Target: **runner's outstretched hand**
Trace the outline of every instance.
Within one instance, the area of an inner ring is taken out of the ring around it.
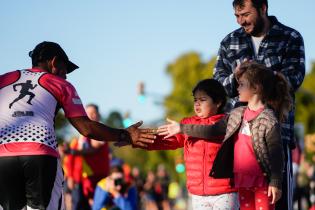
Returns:
[[[128,132],[130,136],[129,142],[125,141],[120,142],[116,142],[114,145],[119,147],[129,145],[131,144],[134,147],[142,147],[146,148],[148,144],[150,144],[154,143],[154,139],[156,139],[156,136],[150,132],[148,132],[152,129],[142,129],[138,128],[144,123],[141,121],[132,125],[126,129]]]

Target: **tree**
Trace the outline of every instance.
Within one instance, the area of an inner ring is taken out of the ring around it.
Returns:
[[[164,106],[166,110],[166,116],[172,119],[179,120],[186,116],[190,116],[194,114],[193,107],[192,90],[198,81],[212,77],[212,69],[214,68],[215,58],[213,58],[208,62],[203,62],[199,54],[194,52],[190,52],[179,57],[173,63],[169,64],[166,70],[172,80],[173,88],[170,94],[166,98],[164,102]],[[179,159],[182,159],[183,155],[183,149],[179,149],[172,151],[155,151],[147,152],[139,151],[138,159],[145,160],[145,170],[155,169],[159,163],[164,163],[167,169],[173,177],[178,177],[181,183],[185,178],[184,173],[176,174],[175,168]]]
[[[203,62],[199,54],[194,52],[190,52],[181,56],[173,63],[169,64],[167,68],[167,72],[170,76],[172,80],[173,88],[170,94],[165,98],[164,104],[166,111],[166,116],[170,118],[175,120],[179,120],[186,116],[190,116],[194,114],[193,109],[192,89],[196,84],[200,80],[212,77],[212,71],[214,67],[215,63],[215,56],[208,62]]]
[[[114,157],[121,158],[123,161],[131,166],[138,166],[145,174],[149,170],[155,170],[160,163],[164,163],[167,170],[170,174],[173,177],[177,176],[175,169],[175,165],[174,154],[181,155],[179,151],[172,152],[164,151],[148,151],[141,149],[134,149],[129,146],[122,147],[118,148],[111,144],[110,146]],[[107,118],[103,120],[106,124],[106,125],[117,128],[123,128],[123,117],[118,111],[114,111],[109,114]],[[147,125],[147,127],[155,127],[158,125]]]
[[[302,122],[305,127],[305,132],[308,133],[314,133],[315,131],[315,105],[314,107],[315,101],[315,82],[314,84],[315,78],[315,63],[313,63],[312,66],[311,70],[309,72],[305,77],[304,81],[301,87],[297,92],[296,97],[296,122]]]
[[[65,116],[64,115],[63,111],[58,111],[58,112],[55,118],[55,123],[56,137],[58,144],[63,143],[69,127],[68,128],[69,123]]]
[[[105,121],[105,124],[112,127],[117,128],[123,128],[123,118],[121,114],[117,111],[112,111],[109,115]]]

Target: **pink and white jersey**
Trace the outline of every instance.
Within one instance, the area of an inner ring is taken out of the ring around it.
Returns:
[[[0,76],[0,156],[33,155],[52,155],[58,157],[57,144],[54,128],[54,119],[60,105],[64,110],[66,117],[73,117],[86,116],[82,103],[73,86],[65,80],[56,76],[39,69],[32,69],[13,72]]]

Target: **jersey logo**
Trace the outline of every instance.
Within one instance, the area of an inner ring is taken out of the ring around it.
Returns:
[[[22,83],[14,84],[13,86],[13,90],[16,91],[17,91],[16,87],[19,86],[21,86],[20,94],[14,101],[9,104],[9,108],[11,109],[11,108],[15,102],[16,102],[28,95],[29,95],[29,98],[27,102],[28,104],[32,105],[31,101],[35,96],[36,95],[28,90],[30,90],[36,89],[37,85],[38,84],[32,85],[31,80],[27,80],[26,83]]]
[[[249,136],[251,136],[251,133],[249,123],[247,121],[243,121],[242,125],[239,132],[242,134]]]
[[[73,104],[77,105],[82,104],[81,100],[78,98],[72,98],[72,100]]]

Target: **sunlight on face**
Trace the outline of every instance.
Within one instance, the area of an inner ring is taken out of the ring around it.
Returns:
[[[206,94],[206,92],[199,90],[197,90],[194,95],[194,110],[196,115],[201,118],[206,118],[211,116],[217,114],[219,105],[213,102],[212,98]]]
[[[254,94],[254,90],[253,89],[250,85],[249,81],[243,76],[241,76],[238,81],[239,86],[238,87],[237,89],[239,94],[239,101],[242,102],[247,102],[251,99]]]
[[[99,121],[100,119],[99,113],[98,112],[94,106],[90,106],[86,107],[86,112],[88,117],[93,121]]]
[[[248,34],[252,35],[253,36],[259,36],[263,29],[264,25],[262,16],[260,14],[252,4],[251,1],[245,1],[244,7],[242,7],[236,6],[235,11],[235,16],[238,24],[243,27],[244,31]]]

